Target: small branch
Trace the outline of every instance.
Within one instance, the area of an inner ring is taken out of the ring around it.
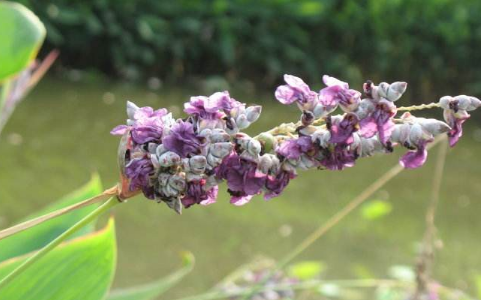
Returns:
[[[96,196],[91,198],[72,205],[52,212],[36,218],[29,220],[6,229],[0,231],[0,240],[1,240],[7,237],[25,230],[57,217],[78,209],[106,200],[112,197],[117,195],[118,191],[117,185],[108,189]]]
[[[404,169],[401,165],[396,165],[388,171],[382,176],[369,186],[343,208],[322,225],[302,242],[291,252],[285,257],[258,283],[254,286],[250,293],[243,296],[240,300],[248,300],[261,289],[264,284],[278,271],[282,269],[296,257],[303,252],[316,241],[341,221],[374,193],[382,187]],[[444,136],[443,137],[437,138],[432,143],[427,146],[428,150],[436,145],[441,141],[446,139]]]
[[[437,103],[431,103],[429,104],[423,104],[415,106],[402,107],[398,107],[397,110],[400,111],[412,111],[428,109],[435,108],[439,108],[441,104]]]
[[[427,210],[425,220],[426,224],[426,228],[423,240],[422,249],[416,264],[416,279],[417,285],[414,299],[420,299],[421,295],[427,292],[429,283],[431,278],[431,270],[434,257],[434,247],[436,234],[435,217],[436,210],[439,202],[441,186],[448,146],[447,143],[447,138],[443,136],[436,162],[432,185],[431,199]]]
[[[111,197],[109,200],[97,208],[63,233],[48,244],[32,255],[0,281],[0,289],[5,287],[9,283],[24,271],[31,265],[40,259],[73,234],[86,225],[91,222],[96,218],[103,213],[107,211],[112,207],[120,203],[116,197]]]

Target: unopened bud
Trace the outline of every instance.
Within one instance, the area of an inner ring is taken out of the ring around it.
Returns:
[[[245,113],[248,121],[251,123],[255,122],[259,118],[262,111],[262,106],[251,106],[247,108]]]
[[[194,156],[189,159],[189,169],[192,173],[196,174],[200,174],[204,172],[206,167],[207,163],[206,157],[201,155],[196,155],[198,156]]]
[[[134,116],[138,109],[140,108],[137,105],[130,101],[127,101],[127,115],[129,119],[134,119]]]
[[[213,157],[221,158],[221,159],[228,155],[230,153],[231,153],[234,147],[232,143],[228,142],[222,142],[220,143],[210,144],[208,154],[215,156]]]
[[[245,114],[241,114],[243,115],[239,115],[235,120],[235,124],[236,123],[238,128],[240,129],[244,129],[248,127],[249,127],[250,123],[248,120],[246,115]]]
[[[177,154],[171,151],[167,151],[169,152],[166,152],[160,156],[158,158],[159,165],[163,167],[169,167],[180,164],[181,160],[180,156]]]
[[[318,130],[312,134],[312,142],[319,145],[319,146],[323,148],[327,148],[329,144],[329,141],[331,137],[330,131],[325,129],[321,129],[319,130]]]
[[[265,132],[258,135],[256,138],[261,144],[263,148],[265,153],[271,152],[277,145],[277,140],[272,134],[268,133]]]

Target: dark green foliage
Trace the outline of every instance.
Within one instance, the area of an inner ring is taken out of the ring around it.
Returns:
[[[358,84],[364,79],[403,80],[415,83],[409,87],[417,102],[422,95],[433,94],[433,86],[437,86],[436,95],[444,88],[454,93],[463,88],[474,92],[481,91],[481,71],[474,67],[481,55],[477,47],[481,42],[481,2],[476,0],[336,0],[315,1],[253,0],[153,1],[149,0],[129,1],[101,0],[80,1],[60,0],[23,0],[47,25],[49,46],[61,48],[63,65],[79,68],[98,68],[107,73],[130,78],[139,78],[153,75],[166,79],[175,80],[191,76],[225,75],[229,79],[248,78],[258,83],[277,84],[282,73],[297,74],[312,82],[319,82],[321,74],[328,73]]]

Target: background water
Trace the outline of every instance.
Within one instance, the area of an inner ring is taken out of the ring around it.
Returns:
[[[282,257],[374,180],[396,163],[401,151],[392,154],[358,161],[356,167],[341,172],[319,171],[302,172],[289,186],[281,197],[265,202],[259,196],[246,206],[236,207],[228,204],[228,196],[223,187],[217,204],[207,207],[197,206],[187,210],[180,217],[165,207],[138,197],[115,209],[119,250],[115,287],[124,287],[155,279],[171,272],[179,265],[178,253],[183,250],[194,252],[197,262],[194,272],[170,294],[171,298],[204,291],[239,266],[261,255],[277,259]],[[0,137],[0,226],[4,227],[85,183],[93,172],[99,172],[106,188],[115,184],[117,177],[116,155],[118,138],[109,135],[110,129],[125,121],[125,100],[129,99],[140,105],[169,108],[177,117],[189,95],[200,92],[169,88],[154,92],[142,88],[119,84],[74,83],[47,79],[19,106]],[[391,214],[379,220],[365,220],[357,210],[301,255],[298,260],[321,260],[327,265],[326,278],[386,277],[390,265],[412,265],[424,230],[424,215],[428,201],[436,153],[433,149],[426,165],[422,169],[405,171],[372,197],[390,202],[394,208]],[[481,211],[481,132],[480,123],[470,119],[470,126],[458,146],[449,151],[442,188],[441,201],[436,220],[443,247],[436,255],[435,277],[445,284],[474,292],[476,277],[481,275],[481,219],[478,215]],[[249,95],[233,92],[234,97],[244,102],[262,103],[264,107],[262,117],[250,131],[254,133],[297,118],[299,113],[293,108],[277,105],[271,95]],[[473,119],[480,119],[481,115],[475,112]]]

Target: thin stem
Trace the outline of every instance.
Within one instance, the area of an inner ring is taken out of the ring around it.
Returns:
[[[103,213],[107,211],[112,207],[120,203],[116,197],[111,197],[111,198],[75,224],[45,246],[31,256],[0,281],[0,289],[4,287],[34,263],[47,254],[57,246],[73,234],[92,221],[96,218]]]
[[[441,104],[437,103],[431,103],[429,104],[423,104],[415,106],[402,107],[398,107],[397,110],[400,111],[411,111],[428,109],[435,108],[439,108]]]
[[[262,287],[275,273],[283,268],[296,257],[303,252],[316,241],[341,221],[374,193],[382,187],[404,169],[401,165],[396,165],[387,172],[368,187],[338,212],[311,234],[292,251],[279,262],[263,279],[255,285],[249,294],[244,295],[240,300],[245,300],[249,299],[262,288]],[[436,138],[434,142],[428,145],[428,149],[433,147],[446,137],[442,137],[440,138]]]
[[[0,240],[30,228],[57,217],[78,209],[100,202],[110,198],[113,196],[117,195],[118,188],[116,184],[115,186],[111,188],[106,190],[100,194],[96,196],[72,205],[46,214],[41,216],[24,222],[0,231]]]
[[[430,278],[431,267],[434,259],[434,240],[436,235],[435,216],[440,197],[440,193],[444,169],[448,146],[447,142],[447,138],[443,136],[436,162],[432,184],[432,189],[430,202],[426,214],[425,220],[426,224],[426,228],[423,240],[423,246],[416,265],[416,277],[417,285],[415,299],[419,299],[420,296],[427,291]]]

